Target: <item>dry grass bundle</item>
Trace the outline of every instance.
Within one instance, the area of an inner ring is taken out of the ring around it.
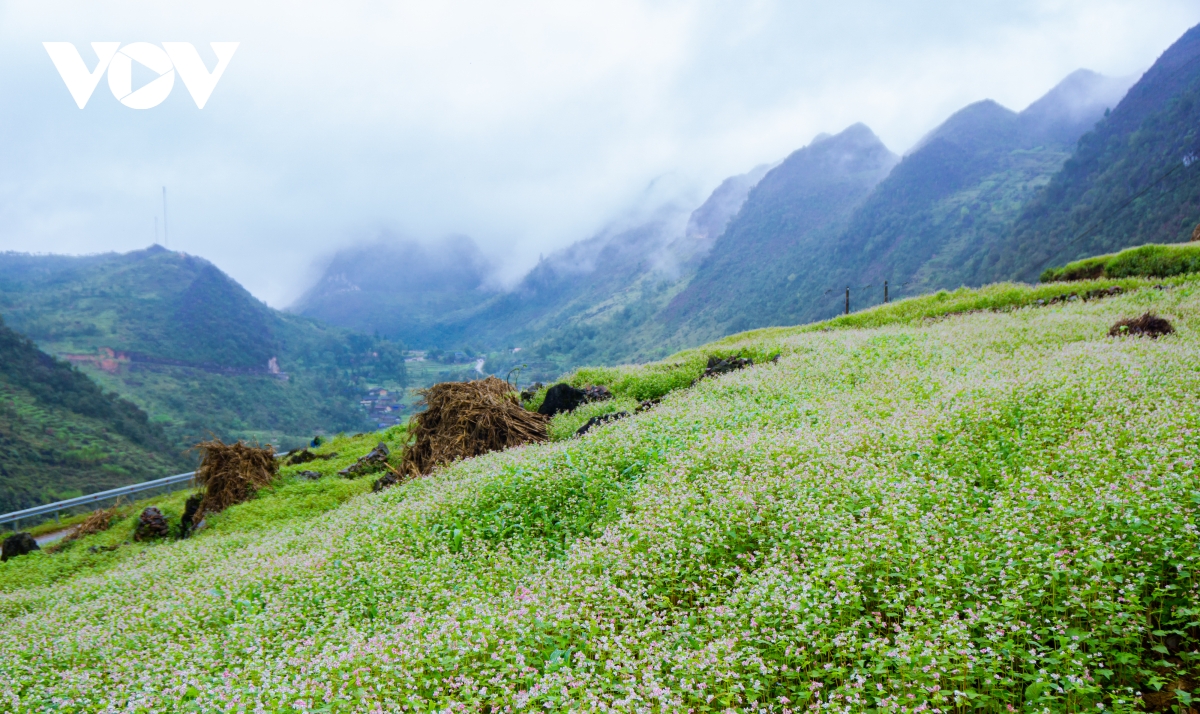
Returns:
[[[95,510],[81,523],[74,528],[62,541],[69,542],[85,536],[107,531],[111,526],[121,515],[119,508],[120,501],[108,508]]]
[[[197,444],[195,448],[203,451],[203,457],[194,477],[196,484],[204,489],[204,494],[193,520],[197,522],[208,512],[214,513],[219,512],[230,506],[249,500],[257,490],[270,484],[276,477],[278,468],[271,445],[259,448],[239,441],[230,445],[215,439]]]
[[[439,383],[421,392],[426,409],[412,416],[409,424],[410,444],[405,450],[401,471],[410,477],[428,474],[439,465],[530,442],[547,441],[547,418],[521,407],[514,392],[506,382],[494,377],[488,377],[483,380]]]

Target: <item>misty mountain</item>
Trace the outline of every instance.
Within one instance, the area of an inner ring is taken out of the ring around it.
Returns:
[[[467,238],[439,249],[410,243],[376,243],[338,251],[318,282],[290,310],[342,326],[401,338],[413,347],[487,345],[494,348],[524,345],[551,337],[572,344],[580,359],[610,360],[630,354],[630,348],[609,332],[619,330],[640,338],[647,335],[627,328],[656,315],[689,279],[754,186],[771,167],[765,165],[724,180],[695,211],[670,203],[646,214],[615,221],[594,235],[544,257],[509,291],[489,288],[487,264]],[[561,368],[556,363],[545,365],[551,371]]]
[[[852,212],[890,172],[899,159],[863,124],[855,124],[834,137],[822,137],[791,155],[764,177],[749,194],[745,204],[726,228],[686,289],[674,298],[661,317],[669,326],[684,325],[688,342],[706,340],[730,332],[787,320],[796,310],[797,289],[821,277],[811,261],[844,227]]]
[[[834,315],[844,308],[845,286],[850,286],[853,309],[882,301],[882,281],[890,280],[893,297],[984,281],[989,278],[985,259],[990,249],[1006,241],[1020,212],[1068,159],[1075,142],[1118,101],[1133,79],[1113,79],[1080,69],[1020,113],[988,100],[960,110],[932,131],[899,162],[864,125],[852,127],[836,137],[823,137],[789,157],[760,181],[693,275],[662,310],[651,316],[636,314],[622,324],[594,324],[590,331],[609,342],[603,352],[648,357],[644,344],[674,349],[753,327],[801,323]],[[537,348],[578,364],[587,334],[569,330],[561,335],[548,334]]]
[[[12,330],[0,320],[0,512],[7,512],[73,496],[155,478],[182,470],[186,462],[179,448],[169,443],[160,425],[149,422],[147,415],[132,403],[102,390],[85,375],[38,349],[30,340]]]
[[[315,318],[334,325],[370,334],[380,334],[418,349],[449,344],[458,333],[447,334],[445,325],[454,322],[459,312],[476,308],[500,292],[487,284],[493,267],[470,238],[457,236],[431,246],[412,241],[380,240],[338,251],[330,259],[317,283],[289,308],[291,312]]]
[[[1200,217],[1200,167],[1189,157],[1200,155],[1200,26],[1193,27],[1161,55],[1109,114],[1081,139],[1072,156],[1023,211],[1008,240],[990,248],[981,277],[1035,280],[1042,269],[1086,256],[1111,252],[1147,242],[1178,242],[1188,240]]]
[[[1023,210],[1066,163],[1079,140],[1119,101],[1133,79],[1113,79],[1080,69],[1019,113],[986,99],[956,112],[900,159],[890,152],[866,126],[856,124],[836,136],[821,136],[774,167],[764,167],[722,183],[701,207],[688,213],[669,208],[642,222],[613,227],[541,260],[513,290],[486,296],[483,277],[469,277],[463,303],[439,314],[398,292],[393,304],[420,317],[426,343],[532,347],[531,356],[559,366],[649,359],[729,333],[761,326],[795,324],[831,316],[842,309],[848,284],[853,309],[880,302],[885,279],[894,297],[996,279],[995,254],[1008,241]],[[353,323],[327,308],[321,314],[307,301],[297,308],[339,323],[390,333],[401,318]],[[349,305],[360,296],[351,289],[322,298]],[[361,277],[354,282],[364,297],[357,315],[382,315],[366,301]],[[335,284],[338,271],[329,269],[322,284]]]
[[[293,444],[317,431],[363,430],[373,426],[357,403],[368,386],[404,382],[402,348],[396,343],[330,328],[314,320],[272,310],[206,260],[156,247],[131,253],[76,257],[0,253],[0,312],[9,325],[33,339],[42,350],[72,362],[102,386],[134,402],[163,427],[174,445],[188,446],[211,435]]]

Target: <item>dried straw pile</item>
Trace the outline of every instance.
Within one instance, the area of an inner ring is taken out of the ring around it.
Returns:
[[[62,541],[69,542],[85,536],[106,531],[120,515],[119,507],[121,502],[119,501],[109,508],[95,510],[81,523],[72,530]]]
[[[521,408],[516,395],[505,381],[494,377],[488,377],[483,380],[439,383],[421,392],[426,409],[412,416],[409,425],[410,444],[405,450],[401,471],[409,478],[430,473],[435,467],[461,459],[530,442],[547,441],[547,417]]]
[[[249,500],[257,490],[270,484],[276,477],[278,468],[270,445],[261,448],[248,445],[240,441],[227,445],[218,439],[198,444],[194,447],[203,451],[203,458],[194,476],[196,484],[204,489],[203,497],[193,519],[197,523],[203,518],[205,513],[216,513],[230,506]]]

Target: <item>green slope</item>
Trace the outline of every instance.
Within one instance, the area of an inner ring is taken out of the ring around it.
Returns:
[[[0,312],[10,324],[53,354],[68,355],[105,388],[121,393],[147,411],[176,444],[189,445],[214,434],[223,438],[246,438],[288,445],[311,437],[313,432],[360,431],[374,427],[357,403],[369,385],[402,385],[406,378],[399,344],[327,327],[315,320],[271,310],[206,260],[157,248],[142,251],[76,258],[0,253]],[[284,375],[272,374],[271,359]]]
[[[1070,160],[1020,216],[1011,239],[991,250],[985,260],[987,278],[1035,279],[1047,266],[1145,243],[1168,243],[1188,240],[1200,219],[1200,164],[1183,165],[1190,154],[1200,155],[1200,26],[1196,26],[1170,47],[1094,130],[1083,137]]]
[[[180,450],[169,442],[160,427],[149,423],[147,415],[130,402],[105,393],[82,373],[38,350],[34,344],[0,322],[0,513],[175,473],[187,463]]]
[[[792,711],[813,706],[842,710],[1132,711],[1138,699],[1166,711],[1196,679],[1194,614],[1200,606],[1198,511],[1200,283],[1172,277],[1163,291],[1132,278],[1121,297],[1026,307],[1034,296],[1084,287],[1059,284],[937,295],[851,316],[870,330],[842,322],[733,336],[707,350],[781,355],[780,360],[672,392],[653,410],[603,427],[586,437],[480,457],[380,494],[361,495],[322,517],[148,547],[108,569],[45,586],[14,587],[16,569],[57,556],[39,553],[0,565],[0,665],[9,709],[193,711],[225,710],[430,711]],[[1159,340],[1106,337],[1112,322],[1148,310],[1173,319],[1177,333]],[[652,381],[676,362],[620,370],[630,380]],[[1009,307],[938,317],[938,302],[955,309]]]

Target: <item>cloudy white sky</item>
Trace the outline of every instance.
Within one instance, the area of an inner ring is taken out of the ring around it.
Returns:
[[[655,200],[700,201],[722,178],[783,157],[818,134],[865,121],[893,151],[902,152],[959,107],[988,97],[1018,111],[1080,66],[1118,77],[1142,72],[1186,29],[1200,22],[1200,0],[755,1],[695,2],[608,0],[601,2],[186,2],[0,0],[0,250],[79,253],[137,249],[152,243],[163,184],[168,187],[171,248],[207,257],[273,306],[285,306],[309,285],[315,261],[341,246],[386,234],[435,241],[452,234],[468,234],[514,278],[544,253],[587,236],[614,218]],[[211,68],[216,61],[208,41],[238,41],[240,46],[204,110],[197,109],[180,81],[163,105],[143,111],[123,107],[103,80],[85,109],[78,110],[42,45],[43,41],[72,41],[92,67],[92,41],[193,42]]]

